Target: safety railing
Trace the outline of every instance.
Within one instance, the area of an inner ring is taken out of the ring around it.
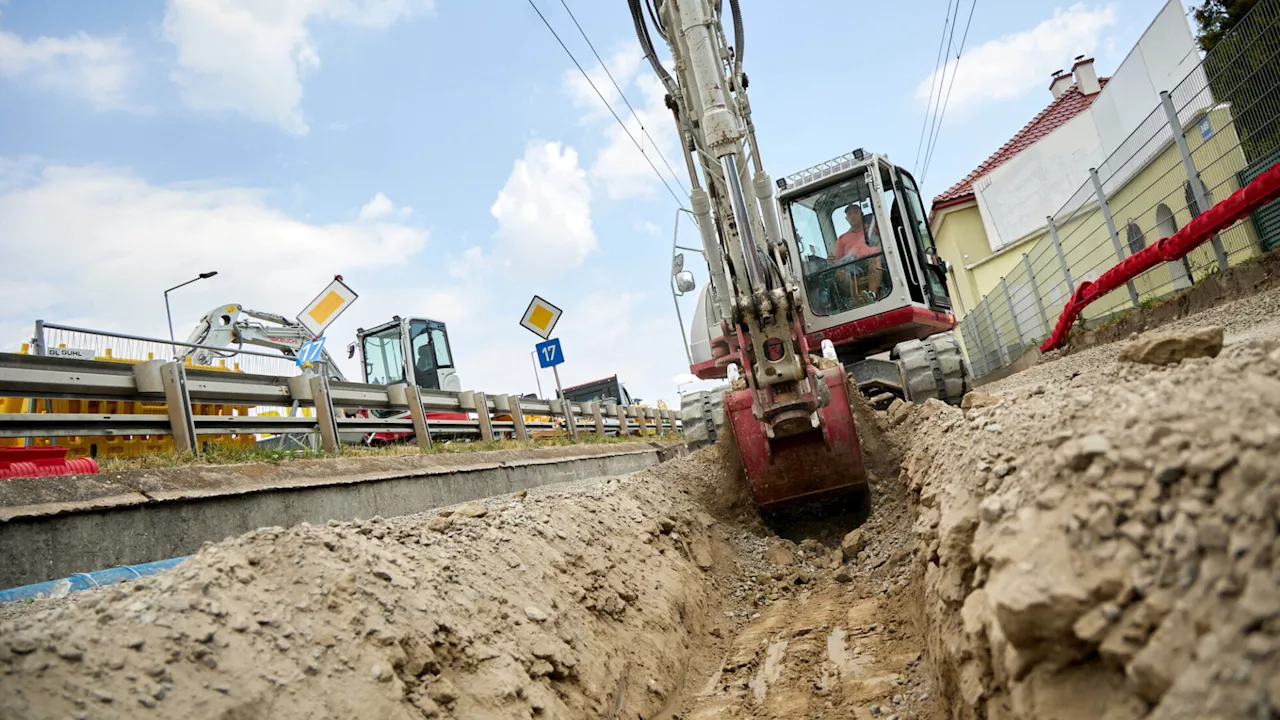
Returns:
[[[1192,219],[1280,162],[1280,0],[1262,0],[1172,91],[1160,93],[1160,103],[1107,158],[1080,180],[1081,185],[1025,244],[1015,265],[961,320],[958,329],[974,376],[979,378],[1010,364],[1049,335],[1067,302],[1082,281],[1095,281],[1103,272],[1157,240],[1171,236]],[[1180,261],[1163,263],[1143,273],[1088,307],[1082,316],[1086,326],[1095,326],[1114,316],[1158,302],[1232,266],[1250,260],[1280,244],[1280,202],[1274,202],[1222,231]]]
[[[127,363],[0,352],[0,397],[56,400],[61,399],[163,404],[164,414],[108,414],[40,412],[0,413],[0,438],[42,438],[137,435],[172,436],[175,451],[201,453],[201,436],[241,436],[261,434],[316,434],[325,452],[337,452],[344,438],[359,443],[369,433],[413,434],[417,444],[427,450],[435,440],[465,438],[489,441],[503,436],[525,441],[539,431],[562,429],[576,439],[582,432],[613,435],[676,433],[680,426],[674,411],[596,402],[566,402],[470,391],[456,392],[432,390],[410,385],[378,385],[332,381],[321,367],[288,377],[194,369],[172,359]],[[289,407],[303,406],[315,410],[311,416],[200,415],[193,412],[193,404]]]

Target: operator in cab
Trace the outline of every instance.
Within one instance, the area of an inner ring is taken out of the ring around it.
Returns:
[[[862,208],[855,202],[844,209],[849,230],[838,237],[833,252],[833,262],[845,265],[836,271],[836,277],[842,286],[848,284],[854,298],[863,297],[868,304],[878,298],[883,270],[879,233],[869,233],[864,223]]]

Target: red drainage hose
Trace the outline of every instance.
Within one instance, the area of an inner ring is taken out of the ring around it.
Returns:
[[[0,479],[98,473],[100,468],[93,458],[65,458],[68,448],[57,446],[48,447],[14,448],[0,448]]]

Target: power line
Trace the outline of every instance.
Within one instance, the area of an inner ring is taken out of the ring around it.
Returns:
[[[683,192],[687,193],[676,172],[672,167],[654,139],[649,133],[637,112],[608,68],[606,63],[597,51],[565,0],[561,0],[562,4],[602,68],[639,125],[641,131],[653,145],[673,179]]]
[[[929,120],[933,110],[934,90],[935,83],[939,78],[939,71],[943,54],[943,47],[948,27],[950,23],[951,7],[952,0],[948,0],[948,5],[944,14],[944,26],[940,36],[939,47],[935,61],[935,71],[931,76],[930,92],[928,98],[917,148],[917,155],[913,164],[913,171],[919,168],[920,154]],[[937,99],[941,100],[940,86]],[[937,82],[938,86],[942,84]]]
[[[628,137],[641,153],[669,193],[676,201],[678,206],[683,207],[683,202],[670,186],[666,179],[654,164],[642,147],[606,99],[579,62],[537,6],[533,0],[526,0],[577,68],[582,75],[622,128]]]
[[[971,7],[966,23],[966,27],[956,56],[956,64],[953,70],[950,84],[943,102],[941,115],[944,118],[961,59],[974,12],[977,0],[972,0]],[[939,121],[937,133],[932,140],[930,148],[926,155],[925,164],[920,182],[923,183],[930,165],[941,129],[941,118]]]
[[[924,164],[920,168],[922,176],[928,159],[929,147],[937,130],[940,111],[943,101],[943,87],[947,81],[947,72],[950,67],[954,79],[954,67],[950,63],[951,52],[954,45],[954,35],[958,22],[958,15],[960,10],[961,0],[956,0],[949,33],[946,45],[946,52],[939,82],[937,102],[934,108],[934,112],[930,122],[925,144],[926,148]]]

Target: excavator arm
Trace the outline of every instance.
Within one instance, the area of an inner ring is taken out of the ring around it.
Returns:
[[[305,343],[314,339],[310,331],[295,321],[278,314],[244,308],[239,305],[223,305],[210,310],[198,322],[188,338],[188,343],[206,346],[201,348],[188,348],[186,355],[196,365],[210,365],[222,355],[212,348],[228,348],[241,345],[251,345],[280,351],[285,357],[295,357]],[[321,357],[333,380],[345,381],[344,375],[325,349]]]
[[[666,99],[678,129],[691,186],[691,208],[700,232],[723,336],[711,349],[717,368],[739,365],[746,387],[731,389],[724,398],[740,454],[758,506],[771,507],[840,492],[866,483],[842,366],[819,367],[812,359],[805,335],[800,293],[780,228],[773,181],[764,169],[752,122],[742,55],[744,39],[742,16],[737,0],[729,1],[734,41],[731,46],[724,31],[725,5],[721,0],[627,0],[642,50],[669,93]],[[650,21],[656,34],[665,41],[673,62],[671,70],[658,58],[649,29]],[[648,3],[649,20],[641,3]]]

